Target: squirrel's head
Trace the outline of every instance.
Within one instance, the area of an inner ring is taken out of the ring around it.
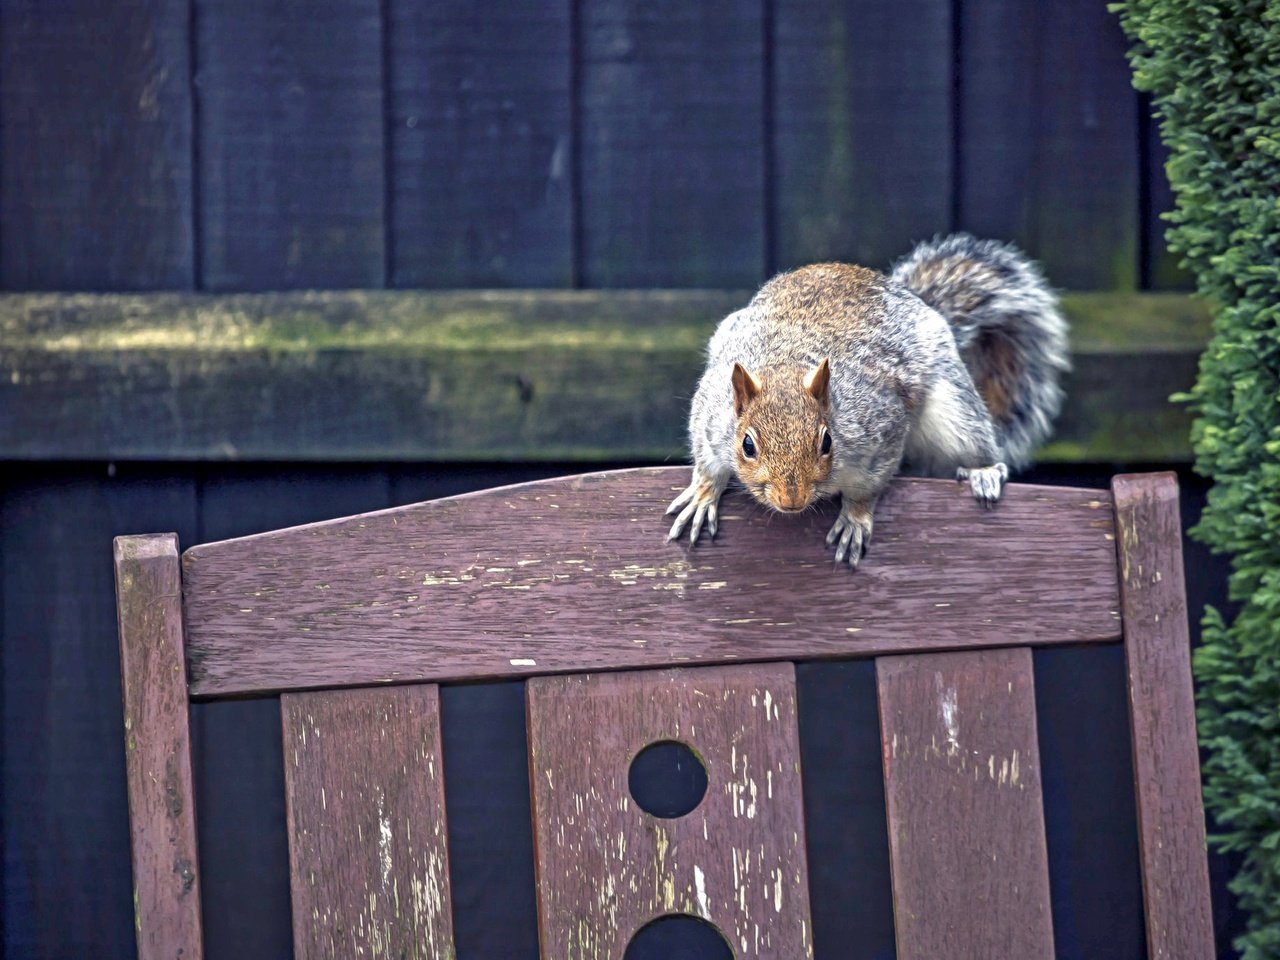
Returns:
[[[733,398],[736,420],[736,468],[739,478],[758,501],[781,512],[800,512],[815,501],[821,484],[831,475],[833,443],[828,427],[830,366],[825,358],[813,368],[769,368],[754,374],[735,362],[732,374]]]

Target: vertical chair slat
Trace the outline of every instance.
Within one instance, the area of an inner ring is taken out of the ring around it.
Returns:
[[[1046,845],[1040,779],[1031,652],[1026,647],[879,658],[877,668],[898,960],[938,960],[1005,957],[1029,960],[1054,957]]]
[[[738,957],[812,957],[811,933],[793,665],[760,664],[647,672],[534,678],[527,687],[542,956],[620,960],[635,931],[656,917],[676,913],[698,916],[716,926]],[[669,739],[687,745],[704,762],[709,786],[699,806],[683,817],[668,820],[643,812],[629,793],[629,765],[642,748]]]
[[[1115,476],[1112,486],[1117,520],[1117,539],[1138,818],[1149,956],[1155,960],[1207,960],[1215,955],[1205,844],[1205,830],[1194,707],[1177,483],[1173,474]]]
[[[117,537],[114,551],[134,880],[135,925],[140,960],[198,960],[203,954],[187,689],[184,662],[181,573],[175,534]]]
[[[299,960],[363,955],[432,960],[454,956],[440,734],[438,689],[434,684],[386,688],[363,688],[285,695],[281,697],[295,953]]]

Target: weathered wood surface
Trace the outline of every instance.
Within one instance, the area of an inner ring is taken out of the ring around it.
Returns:
[[[104,5],[91,0],[8,0],[0,6],[0,117],[0,289],[118,290],[185,289],[193,285],[192,104],[188,6],[155,0]]]
[[[192,709],[202,868],[206,952],[210,960],[232,960],[255,955],[288,957],[292,941],[288,838],[280,707],[275,698],[198,703]],[[382,471],[328,466],[302,470],[296,467],[242,468],[208,474],[200,479],[200,536],[216,540],[247,535],[287,525],[306,523],[337,513],[349,513],[388,506],[387,478]]]
[[[898,960],[975,960],[1000,957],[1052,960],[1054,953],[1048,867],[1037,741],[1032,655],[1028,647],[877,659],[881,728],[894,898]]]
[[[347,684],[510,676],[689,663],[856,656],[1007,643],[1033,644],[1114,640],[1120,630],[1110,504],[1105,491],[1013,484],[993,511],[980,509],[964,486],[949,481],[897,480],[878,505],[876,539],[858,572],[838,568],[822,544],[835,510],[833,506],[792,519],[768,513],[740,494],[727,495],[717,540],[694,547],[665,541],[665,505],[687,482],[687,468],[649,468],[544,481],[193,548],[184,557],[189,658],[194,696],[208,696]]]
[[[400,287],[571,287],[574,279],[571,3],[487,2],[481,6],[464,0],[428,4],[396,0],[385,4],[389,111],[390,285]]]
[[[455,955],[452,929],[438,688],[434,685],[414,685],[383,689],[352,689],[283,695],[281,704],[290,844],[294,955],[301,960],[369,955],[418,960],[448,960]]]
[[[181,570],[176,535],[160,535],[117,538],[115,552],[127,770],[130,808],[137,940],[139,960],[167,960],[176,956],[198,960],[202,957],[201,907],[186,676],[184,667]]]
[[[870,0],[807,0],[775,4],[772,61],[774,92],[772,149],[776,157],[776,268],[786,268],[823,260],[852,260],[883,270],[921,239],[948,230],[954,189],[952,12],[958,6],[921,0],[899,0],[891,4]]]
[[[534,800],[542,956],[620,960],[632,935],[647,921],[671,912],[695,915],[715,925],[740,957],[800,958],[813,956],[793,667],[789,663],[650,672],[536,678],[528,683],[530,770]],[[628,768],[636,754],[651,743],[668,740],[686,743],[707,767],[708,789],[700,805],[681,819],[660,819],[643,812],[629,795]]]
[[[383,29],[380,0],[332,0],[307,6],[239,0],[196,0],[194,7],[197,108],[201,287],[213,290],[275,290],[308,287],[380,287],[385,281],[384,218]]]
[[[718,319],[745,303],[751,292],[687,291],[399,293],[357,292],[225,296],[0,295],[0,456],[12,459],[119,459],[444,461],[483,458],[507,461],[663,459],[685,457],[688,402],[702,368],[705,343]],[[1098,461],[1187,460],[1189,414],[1167,397],[1190,386],[1210,328],[1205,306],[1182,295],[1094,295],[1067,296],[1063,304],[1072,324],[1075,369],[1066,382],[1067,404],[1044,460]]]
[[[578,81],[579,258],[581,283],[591,287],[697,287],[752,286],[765,280],[764,20],[762,0],[701,0],[598,0],[580,6]]]
[[[1205,847],[1205,832],[1183,566],[1177,480],[1172,474],[1120,475],[1113,480],[1124,629],[1148,946],[1151,960],[1207,960],[1215,954]]]

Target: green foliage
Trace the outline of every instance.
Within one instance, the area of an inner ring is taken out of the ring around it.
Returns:
[[[1196,415],[1192,436],[1199,472],[1214,478],[1208,506],[1193,534],[1217,550],[1233,553],[1230,598],[1240,607],[1233,620],[1212,609],[1204,619],[1204,643],[1195,657],[1200,735],[1206,751],[1205,798],[1221,829],[1213,842],[1243,856],[1243,867],[1231,886],[1249,915],[1247,931],[1236,943],[1245,960],[1280,958],[1280,3],[1255,0],[1131,0],[1114,6],[1135,46],[1131,54],[1137,88],[1151,93],[1170,152],[1168,171],[1177,202],[1167,240],[1194,272],[1200,293],[1215,305],[1214,334],[1201,360],[1199,380],[1188,398]]]

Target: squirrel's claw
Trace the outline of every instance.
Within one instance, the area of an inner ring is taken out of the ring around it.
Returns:
[[[725,484],[711,481],[700,481],[696,477],[693,483],[678,495],[666,511],[667,515],[679,512],[666,537],[668,542],[677,539],[686,525],[691,523],[689,535],[690,544],[696,543],[705,524],[709,537],[714,537],[718,531],[718,501]]]
[[[1009,472],[1005,464],[999,462],[987,467],[958,468],[956,472],[956,481],[969,483],[972,494],[979,503],[988,508],[992,507],[1001,495],[1004,483],[1008,480]]]
[[[836,545],[835,561],[837,565],[847,560],[850,566],[855,569],[867,550],[871,537],[873,524],[872,509],[866,505],[854,503],[844,503],[836,520],[826,538],[827,546]]]

